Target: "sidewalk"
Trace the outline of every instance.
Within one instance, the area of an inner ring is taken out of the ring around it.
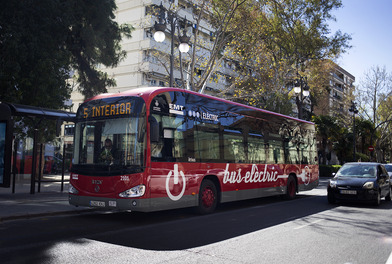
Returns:
[[[37,192],[38,188],[38,184],[36,181],[35,194],[30,194],[30,182],[25,180],[25,181],[16,183],[15,188],[15,193],[12,193],[12,186],[9,188],[0,188],[0,222],[11,220],[21,219],[45,216],[64,214],[80,213],[83,212],[94,211],[95,209],[91,208],[71,206],[68,202],[68,182],[65,182],[63,188],[63,192],[61,192],[61,182],[41,182],[40,192]],[[59,179],[56,176],[51,179]]]

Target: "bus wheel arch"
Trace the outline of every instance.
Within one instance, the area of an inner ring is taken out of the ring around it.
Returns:
[[[200,214],[208,214],[214,212],[216,208],[220,201],[220,195],[221,191],[219,181],[217,177],[212,175],[211,175],[204,177],[200,185],[200,190],[199,190],[197,210]]]

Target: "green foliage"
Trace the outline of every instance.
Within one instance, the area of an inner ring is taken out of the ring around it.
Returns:
[[[371,121],[360,118],[356,118],[356,125],[355,129],[356,139],[356,160],[353,160],[353,138],[354,140],[352,129],[348,129],[343,123],[336,118],[329,116],[321,116],[314,116],[312,120],[316,126],[316,131],[319,142],[320,140],[319,151],[323,158],[323,164],[325,164],[328,159],[327,152],[327,148],[329,151],[333,150],[336,154],[340,162],[342,163],[361,160],[364,161],[370,161],[368,149],[370,142],[371,135],[374,130],[374,126]]]
[[[62,108],[64,101],[70,97],[71,88],[67,81],[70,77],[73,70],[77,70],[76,79],[80,83],[79,90],[87,97],[106,91],[106,86],[114,86],[114,81],[98,69],[100,64],[110,67],[117,65],[119,61],[125,57],[125,52],[121,50],[120,43],[122,33],[129,37],[132,29],[128,24],[120,26],[114,21],[115,1],[73,0],[66,1],[58,0],[43,0],[37,1],[22,0],[18,1],[3,1],[0,11],[0,84],[1,89],[0,100],[29,105],[41,106],[56,109]]]
[[[237,77],[233,86],[235,90],[235,97],[252,105],[262,104],[264,109],[275,110],[279,108],[286,109],[284,101],[278,102],[283,104],[279,107],[268,105],[267,100],[277,94],[286,94],[288,99],[294,95],[289,93],[290,88],[297,73],[311,77],[319,78],[317,68],[313,68],[315,74],[309,73],[311,62],[334,58],[349,48],[348,41],[352,38],[348,35],[337,32],[333,34],[329,31],[327,21],[333,19],[331,12],[341,6],[341,0],[315,1],[300,0],[296,1],[287,0],[255,1],[251,0],[241,7],[232,26],[232,40],[226,48],[228,56],[237,63],[235,69]],[[253,102],[259,99],[259,103]],[[319,84],[319,81],[312,84]]]
[[[319,151],[321,152],[323,164],[325,164],[327,160],[327,147],[333,144],[331,142],[338,142],[345,139],[340,136],[343,134],[344,128],[341,126],[336,118],[329,116],[321,115],[319,116],[313,116],[312,119],[316,126],[316,132],[318,137],[321,142]],[[339,147],[337,145],[336,149]]]
[[[322,177],[332,177],[332,173],[335,173],[340,169],[341,165],[319,165],[319,176]]]
[[[43,143],[52,141],[56,139],[56,120],[46,119],[45,118],[35,119],[23,117],[15,117],[14,119],[16,123],[14,128],[14,132],[19,139],[24,139],[27,137],[34,138],[34,128],[38,129],[37,138],[37,142]],[[30,128],[32,129],[25,129]]]
[[[62,10],[56,7],[56,1],[3,1],[2,7],[0,13],[0,85],[1,89],[0,100],[31,105],[39,105],[54,108],[62,107],[64,99],[69,98],[70,88],[64,81],[68,76],[69,67],[67,66],[69,55],[58,45],[65,40],[64,30],[59,30],[62,26],[59,19],[62,15]]]
[[[351,161],[357,162],[358,161],[365,162],[369,162],[370,160],[370,159],[369,155],[361,153],[362,152],[356,152],[356,160],[354,161],[353,158],[353,154],[351,160],[347,160],[347,161]]]

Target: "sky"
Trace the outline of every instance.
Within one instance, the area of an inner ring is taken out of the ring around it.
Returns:
[[[332,14],[336,17],[336,22],[331,21],[328,23],[332,33],[340,30],[344,33],[350,34],[352,38],[350,42],[351,48],[339,58],[337,60],[338,65],[347,71],[355,77],[355,85],[359,85],[364,78],[365,73],[375,66],[385,67],[388,73],[392,72],[392,0],[342,0],[343,6],[339,9],[333,11]]]

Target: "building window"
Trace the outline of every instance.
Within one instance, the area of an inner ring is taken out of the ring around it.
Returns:
[[[64,128],[64,135],[66,136],[70,136],[74,135],[75,129],[75,125],[65,125]]]

